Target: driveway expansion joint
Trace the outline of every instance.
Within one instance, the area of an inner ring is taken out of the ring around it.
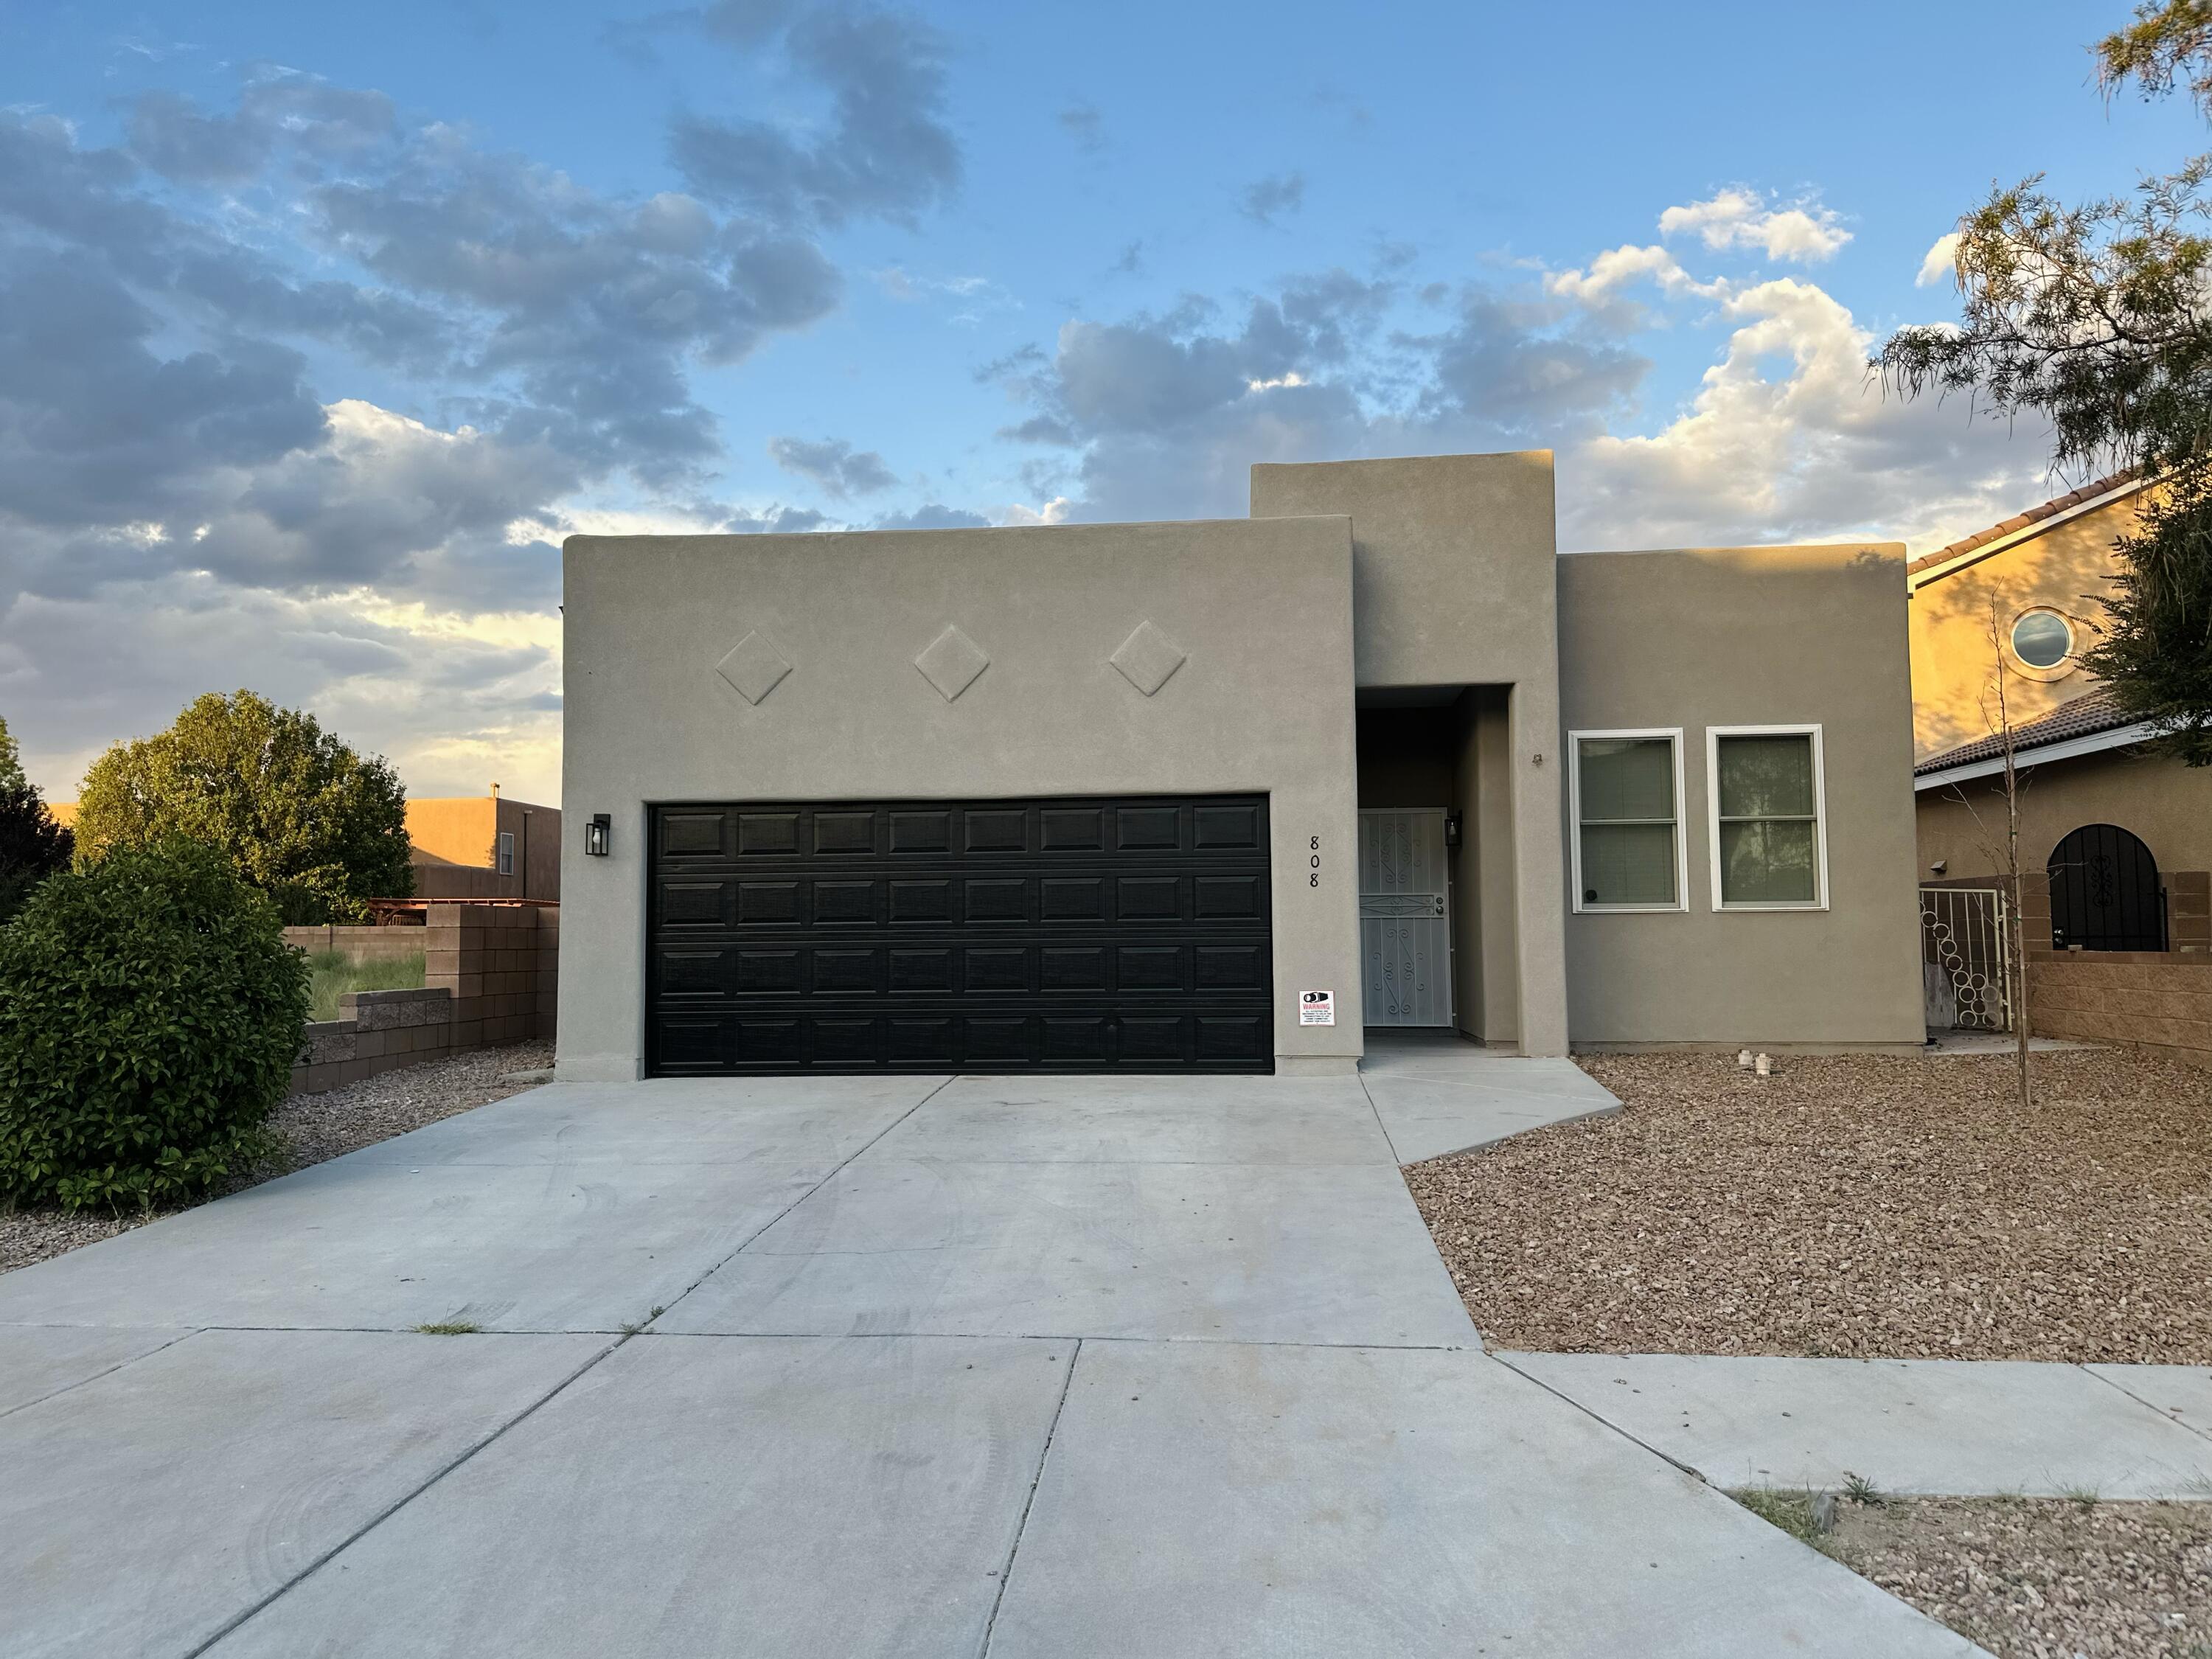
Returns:
[[[175,1346],[208,1328],[185,1328],[165,1342],[122,1359],[89,1375],[74,1379],[34,1397],[0,1409],[1,1419],[114,1374]],[[99,1329],[95,1327],[47,1326],[44,1327],[19,1327],[15,1328]]]
[[[623,1336],[599,1351],[520,1411],[468,1446],[338,1541],[314,1557],[284,1582],[241,1610],[182,1655],[180,1659],[198,1659],[448,1476],[529,1418],[622,1346],[629,1339]]]
[[[1053,1443],[1081,1357],[1084,1339],[1078,1338],[1074,1342],[1060,1392],[1043,1441],[1011,1544],[1000,1572],[991,1611],[986,1624],[979,1658],[988,1659],[996,1626],[1037,1493],[1050,1456]]]
[[[897,1116],[750,1234],[730,1253],[714,1263],[633,1331],[624,1334],[638,1334],[669,1312],[789,1214],[958,1079],[957,1074],[947,1077]]]

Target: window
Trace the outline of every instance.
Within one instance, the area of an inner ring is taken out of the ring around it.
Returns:
[[[1684,909],[1685,865],[1679,810],[1682,787],[1679,728],[1571,732],[1574,762],[1570,782],[1577,830],[1573,850],[1576,911]]]
[[[509,832],[500,832],[497,840],[497,872],[502,876],[512,876],[514,872],[514,836]]]
[[[2073,629],[2066,617],[2053,610],[2038,608],[2021,612],[2012,626],[2009,642],[2015,655],[2027,667],[2039,671],[2053,670],[2063,665],[2074,650]]]
[[[1824,811],[1820,728],[1815,726],[1714,727],[1708,730],[1712,830],[1713,904],[1715,908],[1824,908],[1826,905]]]

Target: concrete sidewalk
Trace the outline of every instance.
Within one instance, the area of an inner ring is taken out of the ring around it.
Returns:
[[[1569,1059],[1521,1059],[1484,1048],[1446,1030],[1370,1030],[1360,1079],[1401,1164],[1409,1164],[1486,1145],[1552,1124],[1619,1114],[1621,1102]]]
[[[1994,1362],[1498,1352],[1495,1358],[1656,1451],[1723,1487],[1771,1486],[1838,1489],[1850,1474],[1899,1494],[2066,1496],[2090,1494],[2104,1499],[2212,1499],[2212,1371],[2203,1368]]]
[[[972,1079],[551,1085],[0,1279],[0,1565],[9,1656],[1553,1656],[1970,1655],[1966,1644],[1510,1367],[1485,1356],[1396,1170],[1398,1154],[1359,1079]],[[1516,1097],[1548,1098],[1541,1071],[1501,1074]],[[452,1338],[407,1328],[457,1316],[486,1328]]]

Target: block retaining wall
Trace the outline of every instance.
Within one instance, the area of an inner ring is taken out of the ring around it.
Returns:
[[[2036,1035],[2133,1047],[2212,1067],[2212,954],[2197,950],[2172,952],[2060,952],[2032,950],[2027,952],[2031,1026]]]
[[[289,1091],[307,1094],[341,1087],[386,1071],[483,1048],[555,1036],[558,968],[558,911],[551,907],[432,905],[422,929],[313,928],[286,931],[313,934],[398,933],[425,956],[425,988],[418,989],[350,993],[340,998],[341,1018],[307,1024]]]

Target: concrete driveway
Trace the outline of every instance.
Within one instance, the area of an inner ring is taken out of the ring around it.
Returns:
[[[1529,1379],[1486,1358],[1398,1176],[1391,1133],[1450,1140],[1450,1103],[1481,1123],[1592,1108],[1561,1071],[1463,1053],[1465,1075],[1425,1054],[1397,1079],[878,1079],[549,1086],[0,1279],[0,1599],[8,1655],[428,1656],[1258,1656],[1969,1655],[1975,1650]],[[450,1320],[483,1328],[449,1338],[410,1328]]]

